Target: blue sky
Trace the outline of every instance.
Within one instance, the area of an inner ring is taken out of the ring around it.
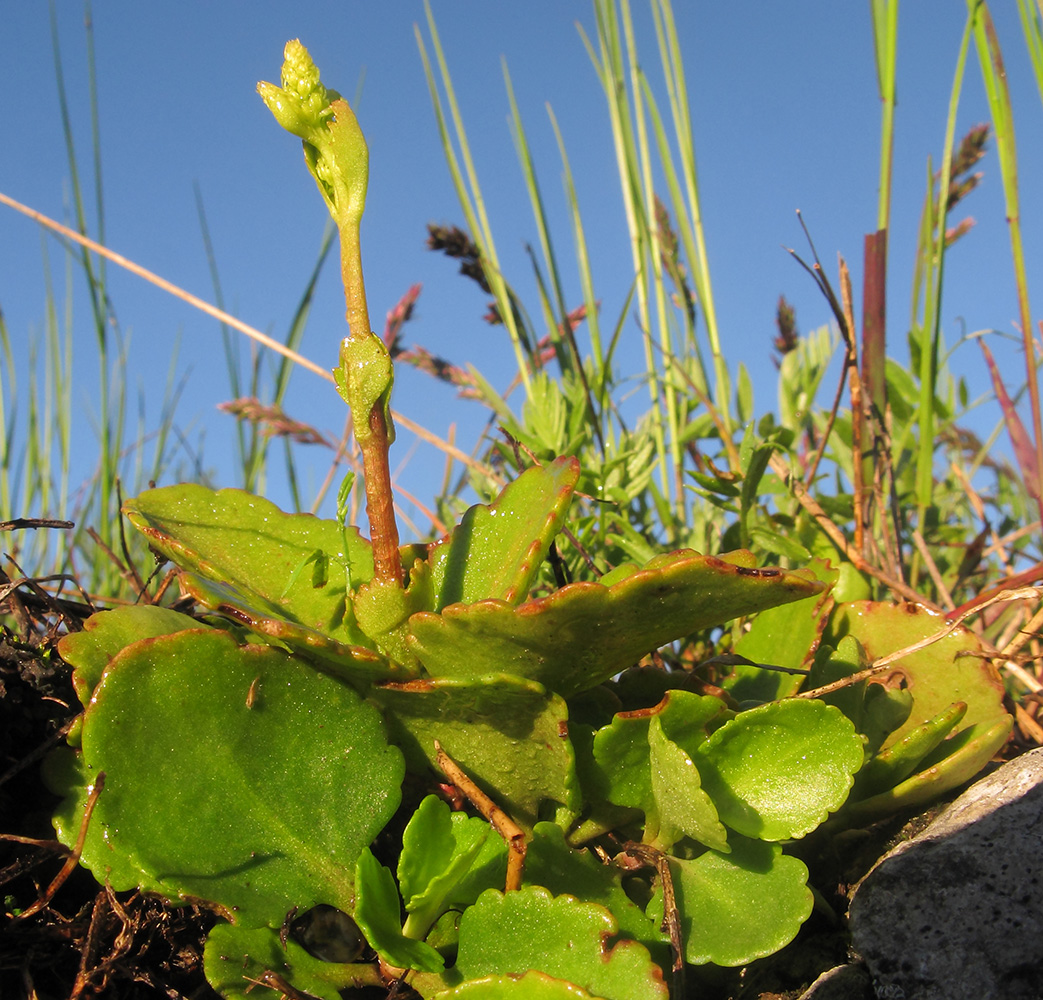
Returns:
[[[279,129],[253,90],[258,79],[278,80],[283,43],[297,36],[309,47],[327,82],[350,97],[365,72],[359,118],[370,145],[371,178],[363,233],[366,277],[374,326],[415,281],[425,286],[405,339],[458,362],[472,362],[502,389],[512,375],[512,354],[503,333],[484,324],[485,299],[446,259],[424,250],[426,222],[463,222],[442,155],[412,26],[425,20],[420,2],[310,4],[188,2],[168,4],[107,0],[93,7],[107,245],[208,300],[213,292],[196,212],[194,184],[202,194],[227,306],[243,320],[282,337],[315,260],[326,212],[301,162],[299,144]],[[775,305],[782,292],[794,303],[802,332],[830,321],[826,303],[782,247],[806,248],[794,211],[802,210],[824,263],[834,274],[837,251],[847,257],[860,298],[862,237],[876,225],[879,119],[869,4],[675,1],[692,105],[711,272],[728,359],[747,362],[755,381],[758,412],[775,408],[774,370],[770,362]],[[507,61],[533,151],[559,254],[567,263],[572,248],[558,154],[544,105],[552,104],[569,150],[605,316],[616,318],[630,281],[629,256],[604,100],[575,26],[594,34],[591,5],[570,0],[532,0],[523,4],[435,0],[433,6],[472,144],[505,271],[536,314],[525,244],[538,240],[509,131],[500,57]],[[913,256],[929,156],[939,158],[964,9],[950,0],[913,0],[901,10],[889,306],[891,353],[903,358]],[[178,373],[189,373],[176,420],[195,443],[205,428],[204,461],[218,485],[235,485],[232,419],[215,410],[230,394],[217,324],[134,278],[110,271],[112,297],[122,329],[130,335],[129,380],[145,396],[145,424],[156,422],[172,346],[180,341]],[[62,135],[47,5],[10,3],[0,7],[7,88],[0,106],[0,190],[53,217],[68,217],[70,176]],[[998,167],[990,146],[983,185],[963,206],[978,224],[950,256],[943,321],[947,344],[984,327],[1014,334],[1017,309]],[[1043,106],[1030,74],[1014,3],[993,5],[1014,98],[1030,281],[1038,279],[1043,252],[1043,196],[1037,178],[1043,155]],[[0,210],[0,304],[16,347],[16,372],[24,387],[27,344],[45,320],[44,246],[36,225],[4,208]],[[83,183],[92,185],[83,6],[73,0],[58,0],[57,29]],[[455,421],[461,443],[471,443],[485,413],[415,372],[402,372],[395,407],[443,436]],[[73,317],[83,476],[93,464],[88,414],[99,377],[86,297],[77,285],[66,302],[60,247],[46,240],[54,280]],[[334,268],[326,270],[302,349],[313,360],[332,367],[343,328],[343,300]],[[343,422],[342,402],[329,385],[299,371],[285,406],[293,417],[336,433]],[[430,496],[443,460],[402,433],[394,455],[412,492]],[[975,57],[971,54],[957,132],[988,118]],[[975,397],[989,389],[976,345],[963,345],[952,361]],[[647,6],[632,0],[645,67],[658,80],[657,55]],[[327,457],[317,451],[300,453],[306,497],[325,474]],[[1013,386],[1023,373],[1017,347],[994,337],[994,347]],[[566,286],[582,301],[575,272],[565,270]],[[994,406],[978,420],[983,431],[997,418]]]

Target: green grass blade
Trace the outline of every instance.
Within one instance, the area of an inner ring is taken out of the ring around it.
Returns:
[[[519,376],[529,395],[530,370],[523,348],[523,338],[518,326],[513,299],[501,269],[484,202],[452,83],[429,2],[425,1],[425,10],[432,44],[460,152],[458,157],[448,130],[445,111],[420,30],[416,28],[416,36],[447,162],[458,197],[466,218],[470,234],[481,252],[483,267],[514,350]]]
[[[649,411],[650,431],[655,442],[656,464],[662,491],[667,492],[672,484],[663,400],[659,390],[660,379],[653,339],[650,303],[652,293],[649,276],[650,226],[645,212],[637,136],[624,67],[624,58],[614,0],[595,0],[598,47],[596,51],[581,30],[581,35],[606,96],[634,270],[637,320],[642,333],[646,376],[651,406]]]
[[[565,189],[573,231],[576,260],[586,313],[586,320],[589,332],[593,362],[600,386],[596,403],[598,412],[603,413],[607,403],[604,393],[605,383],[605,359],[601,343],[599,310],[595,294],[587,244],[573,176],[564,141],[553,110],[548,106],[548,113],[558,146],[562,163]]]
[[[1032,0],[1018,0],[1019,15],[1034,74],[1041,99],[1043,99],[1043,2],[1036,0],[1035,5]]]
[[[14,454],[17,424],[17,383],[9,331],[2,311],[0,311],[0,357],[4,363],[0,365],[0,520],[7,520],[15,516],[12,504],[12,482],[16,473],[16,460]]]
[[[695,140],[682,57],[670,0],[653,0],[652,5],[661,60],[668,93],[691,223],[681,234],[687,241],[689,228],[695,246],[686,245],[686,251],[693,270],[693,279],[704,316],[707,337],[712,354],[716,379],[715,398],[719,411],[730,431],[732,425],[731,402],[724,390],[727,380],[727,363],[722,352],[701,209],[695,154]]]
[[[193,186],[198,222],[202,239],[213,291],[215,306],[226,312],[219,270],[211,237],[201,190],[197,181]],[[238,399],[244,395],[240,380],[240,338],[233,335],[231,330],[225,323],[221,323],[220,328],[230,390],[233,399]],[[236,446],[240,466],[246,469],[250,447],[247,441],[248,428],[244,421],[236,421]]]
[[[897,57],[898,0],[871,0],[871,7],[878,88],[882,106],[877,229],[889,229],[894,137],[894,116],[896,101],[895,77]]]
[[[974,40],[992,118],[1003,184],[1007,220],[1009,227],[1026,369],[1026,382],[1030,400],[1038,476],[1043,478],[1043,416],[1041,410],[1035,345],[1032,334],[1033,329],[1022,235],[1017,153],[1011,100],[1001,51],[988,5],[982,0],[967,0],[972,15]],[[1043,482],[1037,482],[1034,492],[1043,507]]]
[[[938,364],[941,336],[941,314],[946,236],[947,203],[951,177],[956,121],[972,25],[969,17],[961,43],[951,92],[936,207],[931,212],[933,225],[924,233],[930,243],[925,249],[928,255],[925,285],[923,318],[920,327],[920,362],[919,445],[917,458],[916,489],[919,525],[924,525],[926,509],[931,504],[934,490],[933,470],[935,442],[934,402],[937,394]],[[928,201],[932,199],[934,182],[933,171],[928,167]]]

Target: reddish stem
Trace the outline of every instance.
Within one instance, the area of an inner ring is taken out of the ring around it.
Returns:
[[[370,434],[359,437],[363,461],[367,509],[374,561],[374,579],[403,585],[403,577],[398,530],[394,512],[393,490],[388,456],[390,441],[389,429],[383,408],[378,400],[367,415],[354,414],[356,422],[365,419]],[[357,341],[367,340],[371,333],[361,262],[361,251],[358,226],[348,224],[340,227],[341,265],[346,301],[346,315],[351,339]]]

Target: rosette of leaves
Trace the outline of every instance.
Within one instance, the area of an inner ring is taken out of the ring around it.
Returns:
[[[138,887],[174,900],[205,900],[228,919],[211,934],[206,960],[210,980],[227,995],[304,992],[331,998],[346,987],[380,981],[371,948],[388,976],[409,967],[423,996],[664,997],[663,884],[672,884],[688,962],[738,964],[783,946],[811,910],[804,865],[782,854],[780,842],[803,836],[843,804],[863,758],[862,741],[838,707],[790,700],[737,714],[717,698],[670,690],[652,709],[623,711],[609,680],[662,645],[735,618],[815,596],[824,586],[812,573],[757,568],[746,551],[711,558],[686,549],[537,594],[539,569],[566,523],[580,469],[568,456],[527,470],[491,503],[474,505],[444,540],[430,546],[398,546],[389,477],[391,362],[368,325],[357,240],[369,157],[352,109],[323,84],[303,45],[289,43],[280,86],[261,85],[262,96],[282,124],[302,139],[305,159],[340,230],[350,334],[342,343],[337,385],[351,407],[364,461],[370,539],[343,521],[282,512],[261,497],[188,485],[151,490],[125,504],[125,514],[157,553],[178,565],[182,589],[206,612],[202,620],[152,606],[103,612],[60,644],[86,712],[67,752],[51,761],[52,781],[65,796],[54,819],[62,841],[76,843],[84,823],[82,862],[117,889]],[[436,743],[523,829],[531,851],[522,889],[503,894],[503,845],[484,822],[424,799],[408,825],[394,875],[370,849],[401,803],[404,773],[433,783]],[[613,829],[659,859],[656,893],[640,908],[623,891],[621,869],[600,863],[581,845]],[[728,913],[751,914],[743,930]]]

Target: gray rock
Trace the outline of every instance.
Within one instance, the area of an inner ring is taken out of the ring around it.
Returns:
[[[872,974],[880,1000],[1035,1000],[1043,999],[1043,747],[1007,763],[960,795],[925,831],[882,858],[856,889],[849,914],[853,944]]]

